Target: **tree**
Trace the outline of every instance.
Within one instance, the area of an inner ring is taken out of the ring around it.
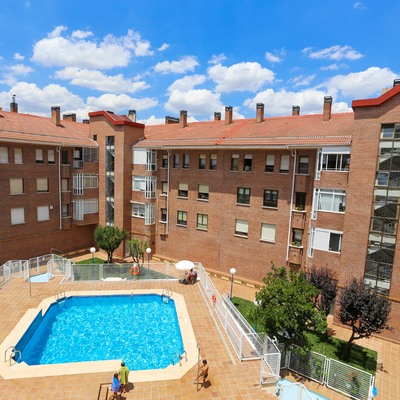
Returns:
[[[313,300],[316,308],[321,311],[327,316],[328,316],[332,305],[336,296],[337,292],[337,282],[334,280],[332,271],[328,268],[323,268],[317,269],[313,267],[307,278],[312,285],[316,287],[319,291],[316,295]]]
[[[138,265],[141,269],[144,263],[144,257],[145,251],[148,245],[146,240],[142,241],[139,239],[135,238],[128,240],[128,244],[129,252],[132,258],[134,263]]]
[[[342,358],[346,361],[350,353],[353,342],[358,339],[370,337],[374,333],[380,333],[384,330],[389,330],[393,329],[388,324],[391,305],[389,299],[380,295],[370,287],[364,284],[363,279],[357,280],[354,278],[341,292],[339,303],[338,318],[341,323],[351,327],[352,331],[350,338],[343,351]]]
[[[127,236],[127,232],[124,228],[120,229],[118,227],[108,226],[98,226],[95,230],[94,234],[94,238],[99,247],[104,250],[107,254],[107,263],[112,263],[113,257],[113,252],[119,247],[122,242]]]
[[[267,334],[272,337],[276,337],[286,348],[293,344],[298,345],[302,353],[311,347],[305,332],[312,327],[316,331],[321,333],[325,332],[327,327],[326,318],[323,313],[315,308],[312,300],[316,295],[318,290],[306,280],[304,273],[291,270],[289,273],[285,267],[277,268],[272,264],[272,271],[264,279],[265,286],[256,294],[256,299],[259,303],[254,316],[256,320],[262,323]]]

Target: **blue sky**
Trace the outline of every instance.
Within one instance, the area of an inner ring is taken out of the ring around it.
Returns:
[[[118,1],[90,0],[2,0],[0,12],[0,106],[6,111],[14,94],[21,113],[49,116],[51,105],[60,105],[62,113],[76,113],[78,120],[87,119],[88,112],[103,109],[126,115],[129,109],[136,109],[138,121],[148,124],[163,123],[166,115],[179,117],[179,110],[187,110],[189,121],[209,120],[215,111],[223,112],[226,105],[234,106],[234,118],[255,117],[256,102],[264,103],[266,116],[290,115],[292,105],[301,105],[301,114],[322,113],[323,96],[330,95],[334,98],[333,112],[351,112],[351,100],[379,96],[383,87],[391,87],[394,79],[400,77],[400,23],[400,1],[306,0],[302,1],[250,0],[145,0]]]

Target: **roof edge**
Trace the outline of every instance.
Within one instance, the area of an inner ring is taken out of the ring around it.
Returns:
[[[117,125],[125,125],[138,127],[143,128],[146,126],[143,124],[131,121],[127,116],[125,120],[125,118],[120,120],[117,120],[112,116],[116,114],[110,114],[109,112],[103,110],[97,111],[96,111],[88,113],[89,117],[103,116],[107,118],[112,124]]]
[[[364,107],[375,106],[379,106],[393,97],[399,93],[400,93],[400,85],[397,85],[392,88],[380,96],[376,98],[369,99],[353,100],[352,103],[352,108]]]

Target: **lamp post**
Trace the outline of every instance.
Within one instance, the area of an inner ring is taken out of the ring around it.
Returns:
[[[230,295],[230,299],[232,302],[232,292],[233,288],[234,276],[236,273],[237,272],[235,268],[232,268],[230,269],[231,279]]]
[[[150,247],[146,248],[146,249],[148,264],[148,279],[150,279],[150,257],[151,251],[152,251]]]
[[[95,247],[91,247],[90,250],[90,251],[92,255],[92,280],[94,280],[94,255],[96,251],[96,248]]]

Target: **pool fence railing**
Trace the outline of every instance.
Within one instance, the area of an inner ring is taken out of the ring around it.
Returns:
[[[279,400],[315,400],[311,393],[307,390],[303,384],[299,382],[293,383],[288,381],[284,383],[278,382],[277,390],[276,394]]]

